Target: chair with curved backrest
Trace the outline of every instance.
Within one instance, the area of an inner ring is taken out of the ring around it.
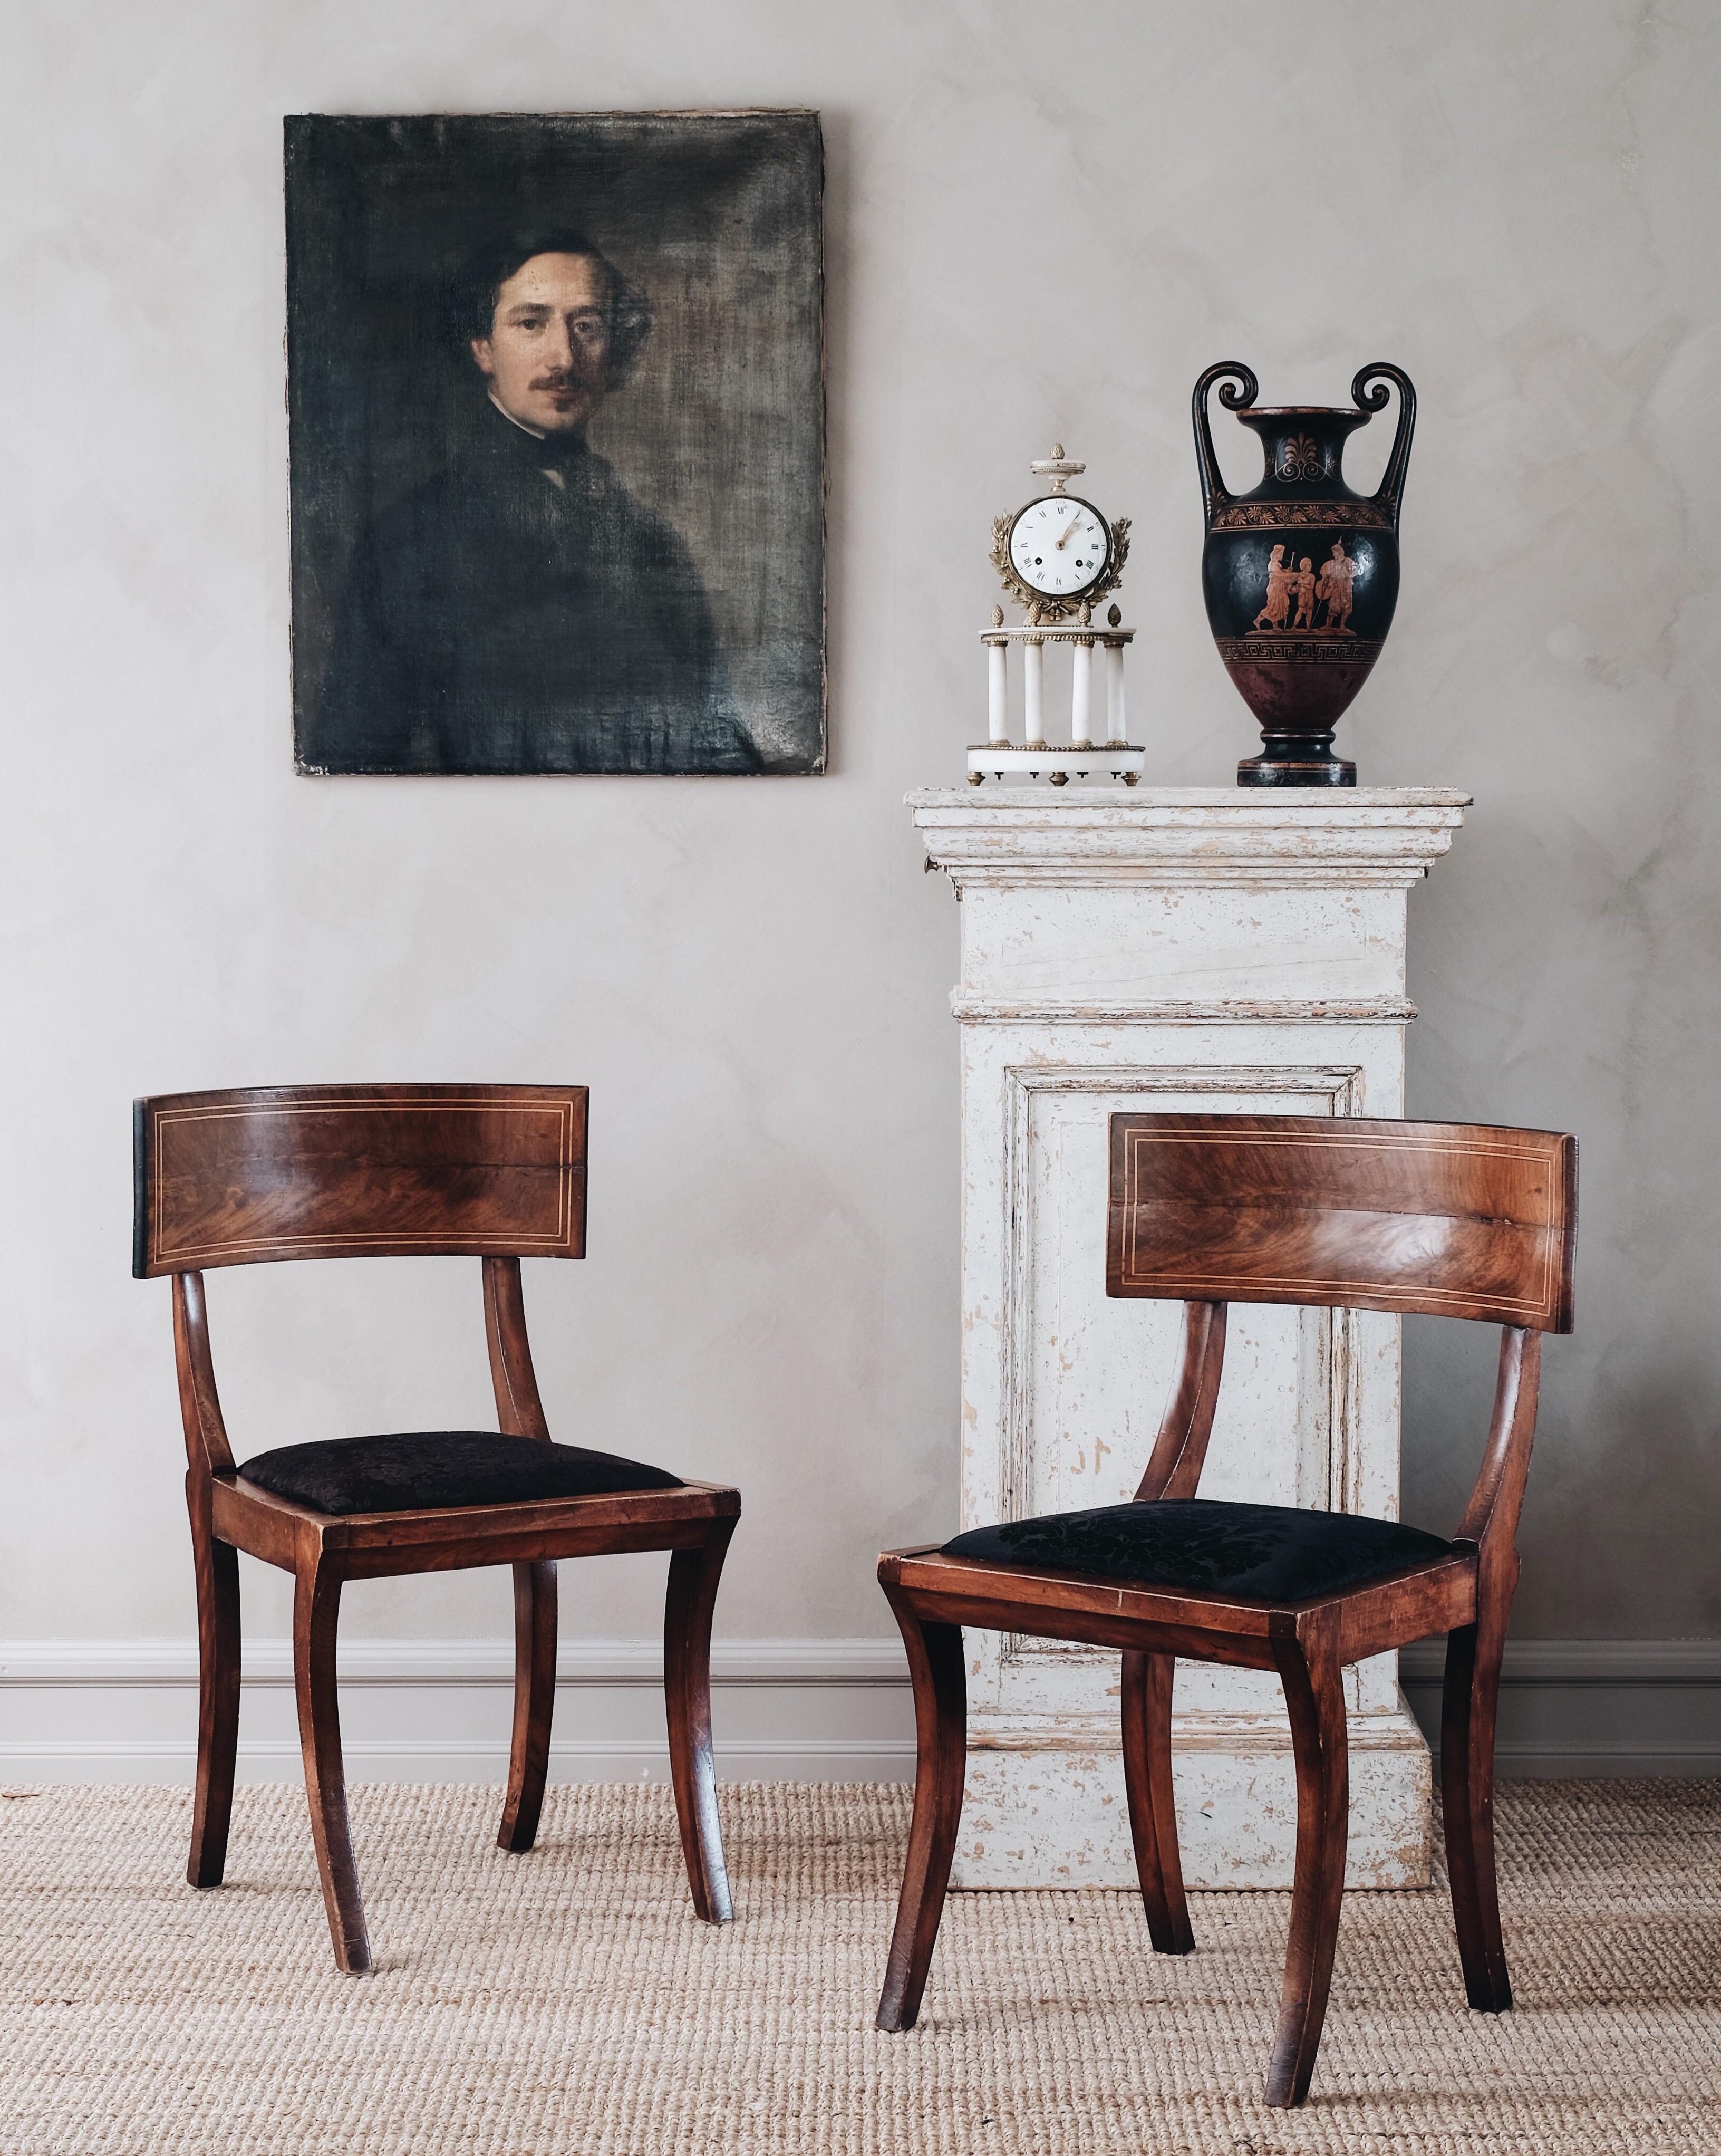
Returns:
[[[1514,1544],[1534,1427],[1542,1332],[1570,1332],[1577,1149],[1570,1136],[1486,1127],[1345,1119],[1123,1113],[1111,1116],[1107,1293],[1185,1302],[1183,1361],[1146,1472],[1133,1503],[976,1528],[943,1545],[884,1553],[878,1573],[904,1638],[917,1703],[918,1772],[908,1861],[877,2024],[889,2031],[914,2024],[940,1921],[961,1810],[966,1755],[963,1625],[1122,1649],[1123,1758],[1135,1851],[1153,1947],[1181,1955],[1193,1947],[1177,1850],[1170,1749],[1174,1656],[1277,1671],[1284,1686],[1297,1764],[1298,1825],[1290,1942],[1266,2100],[1293,2107],[1307,2095],[1325,2010],[1343,1892],[1349,1802],[1344,1666],[1432,1635],[1447,1635],[1442,1763],[1445,1826],[1457,1942],[1470,2005],[1497,2013],[1512,2003],[1498,1913],[1493,1834],[1493,1744],[1500,1659],[1519,1563]],[[1470,1504],[1451,1543],[1394,1522],[1196,1498],[1218,1394],[1228,1301],[1354,1307],[1494,1322],[1503,1328],[1493,1419]]]
[[[239,1550],[294,1573],[295,1686],[313,1836],[337,1966],[353,1974],[371,1965],[349,1831],[337,1707],[335,1645],[340,1595],[346,1580],[507,1563],[513,1568],[517,1668],[511,1753],[499,1846],[518,1853],[533,1845],[545,1781],[556,1679],[557,1558],[662,1548],[671,1553],[665,1618],[665,1686],[672,1780],[695,1910],[714,1923],[731,1915],[714,1791],[708,1662],[713,1606],[740,1494],[611,1455],[551,1443],[533,1370],[523,1308],[520,1257],[581,1258],[584,1251],[586,1092],[585,1087],[378,1085],[289,1087],[159,1096],[136,1103],[136,1275],[170,1275],[199,1616],[201,1676],[197,1784],[188,1878],[198,1888],[221,1883],[233,1786],[240,1685]],[[315,1258],[453,1255],[481,1258],[484,1309],[499,1430],[347,1438],[288,1445],[236,1465],[223,1421],[210,1352],[202,1272],[215,1266]]]

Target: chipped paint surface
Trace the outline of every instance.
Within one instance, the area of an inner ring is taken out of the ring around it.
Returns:
[[[930,855],[963,894],[962,973],[952,1004],[964,1027],[962,1525],[1120,1501],[1134,1494],[1174,1370],[1176,1307],[1104,1296],[1107,1116],[1126,1108],[1347,1115],[1402,1112],[1406,894],[1450,844],[1464,798],[1437,791],[1361,789],[1340,799],[1191,789],[1053,796],[1005,790],[979,801],[966,789],[910,797]],[[955,1878],[962,1886],[1127,1885],[1135,1878],[1117,1747],[1117,1656],[1069,1644],[970,1632],[971,1789]],[[1399,1323],[1390,1316],[1258,1307],[1236,1312],[1203,1495],[1396,1516],[1399,1471]],[[1295,1782],[1282,1699],[1271,1675],[1179,1663],[1175,1774],[1190,1884],[1279,1888],[1290,1883]],[[1430,1774],[1426,1751],[1386,1656],[1351,1673],[1353,1881],[1399,1887],[1426,1883]]]
[[[1112,1752],[971,1752],[963,1824],[951,1881],[956,1888],[1131,1887],[1137,1884],[1119,1755]],[[1174,1743],[1174,1777],[1184,1877],[1190,1888],[1287,1890],[1293,1883],[1296,1817],[1294,1769],[1288,1736],[1282,1746],[1252,1753],[1230,1736],[1212,1750],[1186,1751]],[[1353,1723],[1351,1820],[1345,1883],[1351,1888],[1424,1888],[1431,1881],[1430,1758],[1414,1727],[1367,1731]]]

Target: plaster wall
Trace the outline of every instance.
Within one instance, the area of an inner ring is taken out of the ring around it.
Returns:
[[[1156,784],[1225,784],[1252,733],[1205,630],[1187,393],[1205,363],[1246,359],[1270,402],[1339,402],[1362,361],[1399,362],[1421,392],[1393,637],[1339,739],[1367,783],[1461,785],[1477,802],[1442,872],[1410,900],[1410,1113],[1572,1127],[1585,1147],[1579,1335],[1552,1349],[1516,1630],[1531,1639],[1713,1637],[1721,1628],[1714,1060],[1721,982],[1715,738],[1721,259],[1713,105],[1721,18],[1708,5],[1462,0],[1437,10],[1100,0],[1058,28],[1019,0],[591,4],[25,0],[9,9],[0,158],[3,897],[0,1635],[183,1638],[193,1629],[166,1286],[129,1279],[129,1099],[144,1091],[344,1078],[583,1080],[593,1089],[589,1260],[528,1270],[540,1373],[558,1433],[741,1484],[746,1499],[718,1629],[773,1639],[888,1634],[872,1553],[955,1525],[958,1338],[955,919],[943,879],[923,879],[903,792],[953,779],[981,715],[988,526],[1056,436],[1088,459],[1094,496],[1133,518],[1134,716]],[[744,105],[819,107],[827,151],[831,773],[803,781],[310,780],[291,770],[279,123],[281,114]],[[215,1345],[237,1445],[489,1418],[475,1263],[242,1270],[211,1281]],[[1453,1520],[1476,1455],[1488,1377],[1475,1350],[1411,1330],[1405,1513],[1435,1527]],[[371,1637],[505,1634],[506,1580],[479,1575],[350,1589],[345,1624]],[[657,1626],[661,1560],[612,1559],[566,1568],[567,1632],[644,1638]],[[285,1583],[247,1567],[248,1626],[287,1630]],[[1244,438],[1217,419],[1232,479],[1251,482]],[[1352,455],[1366,481],[1388,447],[1380,427]]]

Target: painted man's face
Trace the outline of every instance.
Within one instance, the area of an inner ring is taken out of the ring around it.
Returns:
[[[610,279],[606,265],[587,256],[547,253],[528,259],[498,290],[489,336],[473,341],[473,354],[497,402],[510,418],[545,435],[582,432],[606,392],[609,362]]]

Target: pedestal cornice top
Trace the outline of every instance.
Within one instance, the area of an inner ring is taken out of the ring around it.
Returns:
[[[1054,795],[1038,788],[916,789],[905,797],[933,865],[949,875],[960,893],[965,887],[1156,882],[1267,886],[1413,886],[1447,849],[1473,797],[1450,788],[1272,789],[1140,788],[1126,793],[1094,788]]]

